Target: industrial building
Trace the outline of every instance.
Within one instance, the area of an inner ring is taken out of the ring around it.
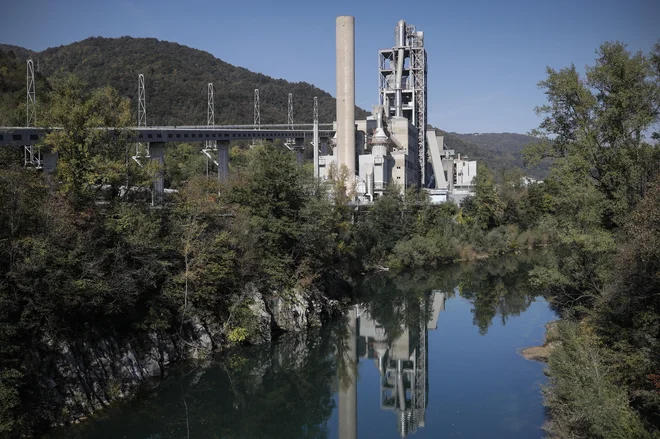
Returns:
[[[402,20],[396,25],[394,47],[378,51],[379,104],[373,107],[372,115],[365,120],[355,120],[355,62],[354,17],[342,16],[336,20],[337,120],[334,124],[335,136],[330,142],[330,149],[323,147],[318,156],[316,175],[323,179],[330,179],[334,170],[345,166],[349,175],[355,175],[355,189],[359,203],[369,203],[381,195],[389,185],[396,185],[403,191],[411,186],[428,190],[432,202],[460,201],[471,193],[477,169],[476,162],[455,157],[454,151],[445,149],[443,138],[427,128],[427,54],[424,45],[424,33]]]

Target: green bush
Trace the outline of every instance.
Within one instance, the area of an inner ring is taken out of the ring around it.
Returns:
[[[586,325],[568,321],[563,321],[558,324],[557,331],[561,344],[550,355],[548,374],[551,383],[543,389],[549,419],[544,427],[551,438],[566,438],[570,437],[591,438],[615,438],[619,439],[654,438],[645,428],[637,413],[630,408],[627,392],[611,379],[611,369],[605,363],[599,341]]]

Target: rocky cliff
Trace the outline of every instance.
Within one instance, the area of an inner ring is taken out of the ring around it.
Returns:
[[[104,339],[50,342],[51,352],[43,354],[43,401],[62,407],[63,419],[53,420],[53,423],[75,422],[103,408],[115,400],[132,395],[139,384],[151,378],[166,376],[168,365],[176,361],[205,358],[227,345],[220,331],[220,322],[205,323],[195,322],[177,333],[165,332],[151,332],[126,338],[110,332]],[[327,298],[318,289],[294,290],[285,295],[264,294],[251,284],[245,288],[245,296],[255,320],[254,329],[245,341],[251,344],[261,344],[270,342],[272,338],[282,333],[302,331],[308,328],[321,326],[322,322],[342,313],[339,302]]]

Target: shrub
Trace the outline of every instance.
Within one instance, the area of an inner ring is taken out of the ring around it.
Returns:
[[[548,409],[549,419],[544,427],[551,438],[583,437],[588,438],[618,438],[623,439],[652,438],[651,434],[646,432],[637,413],[630,408],[626,391],[613,382],[609,368],[604,362],[598,340],[586,325],[580,325],[571,321],[563,321],[558,324],[557,331],[561,344],[550,355],[548,374],[551,386],[544,387],[545,404]]]

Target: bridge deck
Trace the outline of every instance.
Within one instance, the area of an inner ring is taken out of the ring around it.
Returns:
[[[135,142],[151,142],[155,143],[172,142],[214,141],[227,142],[237,140],[254,140],[295,139],[300,141],[313,136],[313,124],[302,125],[298,124],[291,127],[287,125],[262,125],[258,130],[251,126],[239,125],[210,127],[206,126],[167,126],[135,127],[127,128],[136,134],[130,141]],[[59,128],[21,127],[0,127],[0,146],[12,146],[35,145],[42,141],[48,133]],[[319,124],[319,137],[328,138],[333,136],[335,132],[332,128],[332,124]],[[113,131],[112,127],[107,129]]]

